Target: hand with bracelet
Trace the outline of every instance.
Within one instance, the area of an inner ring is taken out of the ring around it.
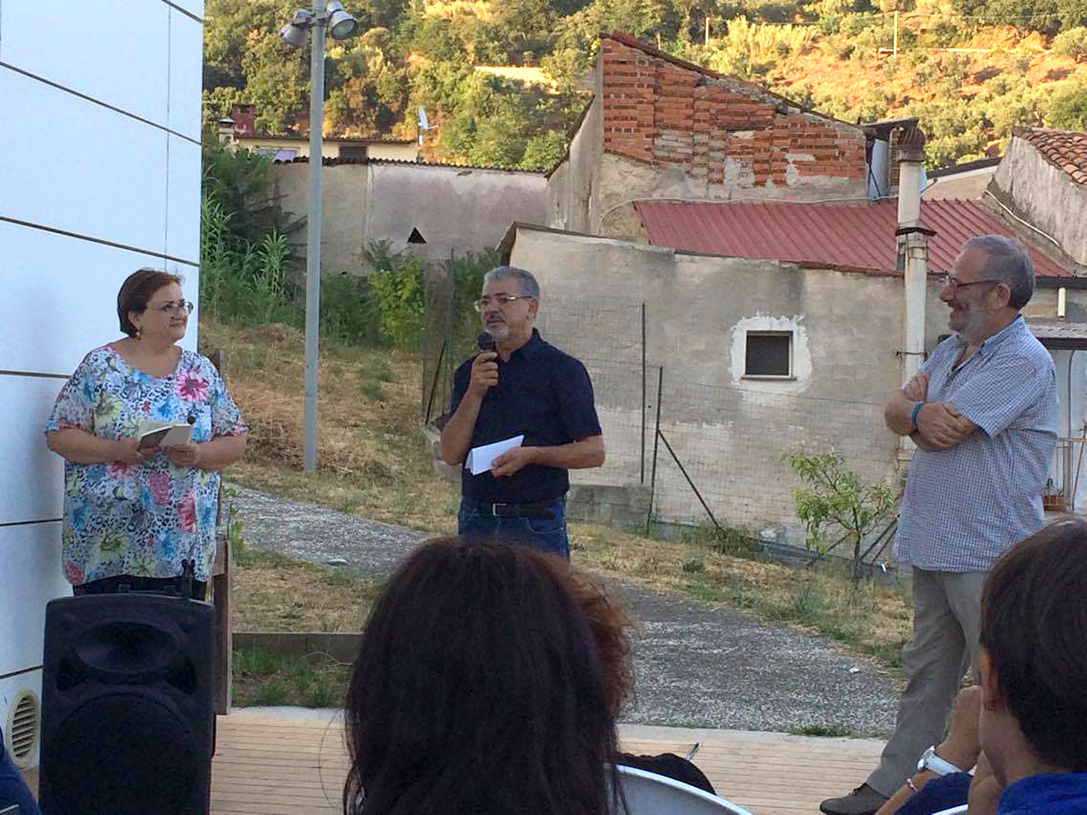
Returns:
[[[904,783],[888,801],[878,810],[877,815],[893,815],[915,794],[933,779],[955,772],[967,772],[974,767],[980,754],[978,727],[981,697],[980,686],[972,685],[961,690],[955,700],[950,730],[946,738],[939,744],[925,751],[918,764],[918,771],[905,779]]]

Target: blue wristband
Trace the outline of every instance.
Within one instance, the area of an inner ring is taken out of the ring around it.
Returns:
[[[917,419],[920,409],[926,403],[918,401],[920,402],[915,403],[910,415],[910,423],[913,428],[917,429]]]

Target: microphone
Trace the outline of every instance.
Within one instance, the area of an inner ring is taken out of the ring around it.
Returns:
[[[478,347],[481,352],[494,351],[496,350],[496,345],[494,337],[488,332],[484,331],[479,334],[477,338],[477,343]]]

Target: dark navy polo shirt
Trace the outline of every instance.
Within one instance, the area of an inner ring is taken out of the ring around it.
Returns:
[[[531,340],[512,354],[508,363],[499,359],[499,383],[485,393],[471,439],[472,448],[524,434],[523,446],[559,446],[601,434],[589,375],[581,362],[544,341],[534,328]],[[495,479],[489,471],[474,477],[468,469],[462,469],[462,495],[473,501],[524,504],[560,498],[569,490],[568,470],[530,464],[513,475]],[[451,411],[455,412],[467,390],[474,356],[459,367],[454,377]]]

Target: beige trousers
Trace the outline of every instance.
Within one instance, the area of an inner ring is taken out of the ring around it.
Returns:
[[[903,651],[903,666],[907,675],[907,686],[900,701],[895,729],[882,754],[880,764],[866,782],[881,794],[890,797],[916,769],[916,763],[925,749],[944,740],[946,722],[963,676],[968,667],[976,677],[980,621],[980,599],[986,572],[949,573],[922,570],[915,567],[913,573],[914,635]]]

